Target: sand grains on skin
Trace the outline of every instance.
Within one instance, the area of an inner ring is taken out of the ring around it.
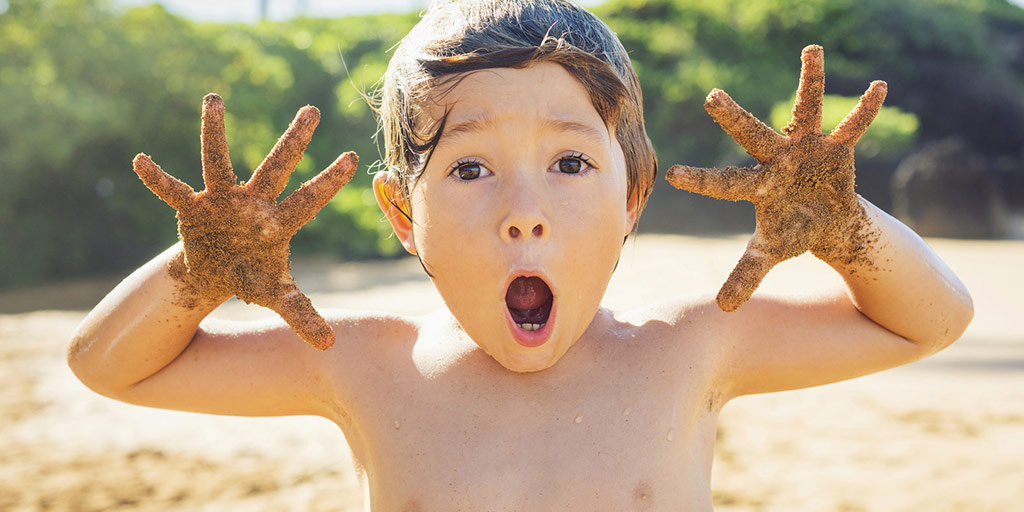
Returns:
[[[201,137],[204,190],[196,193],[187,185],[167,174],[146,155],[140,153],[133,161],[134,170],[148,188],[177,211],[179,237],[184,250],[169,263],[169,274],[180,283],[176,302],[183,307],[190,308],[219,303],[231,296],[275,310],[310,346],[323,350],[335,343],[333,330],[314,308],[309,298],[300,291],[290,272],[290,239],[306,223],[353,177],[359,158],[352,152],[342,154],[327,168],[279,203],[275,201],[283,191],[290,175],[300,161],[320,118],[319,110],[311,106],[303,107],[262,163],[256,168],[248,181],[240,185],[231,166],[224,122],[225,107],[221,97],[211,93],[203,99]]]
[[[887,88],[885,82],[873,81],[852,112],[828,135],[823,134],[821,128],[824,87],[824,51],[820,46],[811,45],[802,50],[801,73],[791,121],[780,134],[743,109],[722,90],[715,89],[706,97],[705,110],[759,163],[754,167],[717,169],[675,165],[667,171],[666,178],[674,187],[720,199],[749,201],[755,205],[756,228],[743,255],[719,291],[717,302],[723,311],[734,311],[746,302],[770,270],[779,263],[808,251],[825,261],[843,265],[851,274],[875,268],[871,247],[878,238],[854,189],[854,146],[880,110]]]

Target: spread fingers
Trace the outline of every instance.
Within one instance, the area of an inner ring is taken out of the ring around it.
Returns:
[[[274,199],[283,191],[287,183],[289,176],[301,160],[304,152],[320,120],[320,111],[315,107],[308,105],[299,110],[291,123],[267,156],[254,172],[246,186],[254,190],[261,196]]]
[[[719,89],[713,89],[708,95],[705,102],[705,109],[728,134],[759,162],[763,162],[769,159],[779,145],[785,143],[785,138],[738,105],[728,94]]]
[[[728,312],[734,311],[747,301],[769,271],[777,264],[778,260],[757,248],[753,242],[747,247],[745,252],[718,293],[716,300],[722,310]]]
[[[883,81],[873,81],[867,90],[854,108],[829,135],[834,142],[852,147],[866,131],[877,115],[881,108],[887,93],[887,84]]]
[[[176,210],[180,210],[188,205],[195,193],[191,187],[163,171],[148,155],[140,153],[133,160],[133,170],[151,191]]]
[[[229,156],[224,120],[225,108],[223,101],[219,95],[211,93],[204,96],[202,109],[201,148],[203,176],[205,185],[207,190],[226,190],[237,183],[237,179],[233,172]]]
[[[816,134],[821,132],[822,112],[822,105],[825,81],[823,48],[818,45],[809,45],[803,49],[801,56],[802,65],[796,100],[792,112],[792,118],[788,126],[783,130],[785,134],[796,137],[801,137],[808,134]]]
[[[701,168],[682,165],[675,165],[666,172],[666,179],[676,188],[716,198],[734,201],[741,200],[751,201],[755,197],[760,194],[759,188],[763,174],[755,168],[748,168],[728,167],[724,169],[712,168]]]
[[[282,286],[282,295],[275,299],[275,303],[267,306],[280,315],[289,326],[309,345],[320,350],[326,350],[334,344],[335,338],[333,330],[323,317],[316,311],[308,297],[300,291],[292,279],[290,284]]]
[[[285,229],[294,232],[316,215],[353,176],[358,164],[358,156],[353,152],[348,152],[341,155],[326,169],[305,183],[281,202],[278,208],[282,225]]]

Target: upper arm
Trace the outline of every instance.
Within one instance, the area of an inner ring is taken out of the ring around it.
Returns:
[[[336,344],[326,351],[316,350],[305,343],[285,324],[278,318],[255,322],[207,322],[199,328],[188,346],[177,358],[153,375],[118,392],[114,398],[131,403],[154,407],[217,414],[252,416],[302,415],[307,414],[335,417],[341,405],[338,397],[347,393],[342,388],[349,384],[349,354],[353,340],[372,337],[373,323],[341,316],[338,312],[331,312],[335,318],[327,317],[338,337]]]
[[[811,299],[798,299],[757,296],[733,313],[721,313],[722,329],[717,366],[718,382],[727,397],[801,388],[839,381],[876,372],[918,360],[929,353],[928,349],[907,340],[878,325],[859,311],[843,291]]]

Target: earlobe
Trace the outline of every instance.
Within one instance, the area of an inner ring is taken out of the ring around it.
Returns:
[[[408,202],[403,199],[403,195],[399,194],[394,180],[389,180],[388,172],[380,171],[375,174],[373,181],[374,196],[379,207],[391,225],[396,236],[406,250],[411,254],[417,254],[413,235],[411,213]]]

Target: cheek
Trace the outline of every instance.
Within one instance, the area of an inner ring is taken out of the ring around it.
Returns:
[[[564,248],[567,259],[582,268],[586,268],[597,271],[607,266],[609,274],[617,259],[627,228],[625,192],[624,186],[607,187],[574,197],[570,200],[564,202],[562,207],[564,223],[558,227],[567,242]]]
[[[450,274],[454,271],[465,274],[475,274],[484,270],[487,258],[487,237],[480,236],[490,223],[482,206],[458,193],[442,193],[425,189],[415,196],[413,203],[414,237],[418,253],[431,272],[436,277]]]

